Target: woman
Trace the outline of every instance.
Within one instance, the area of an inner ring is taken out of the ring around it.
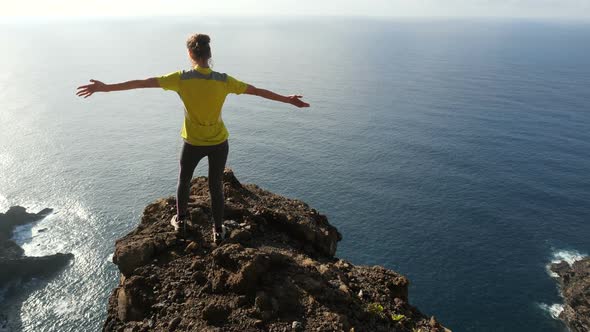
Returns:
[[[244,93],[290,104],[299,107],[309,107],[309,105],[301,100],[302,96],[298,95],[285,96],[244,83],[226,74],[212,71],[209,64],[211,58],[210,37],[204,34],[196,34],[188,38],[187,43],[188,54],[195,67],[191,70],[174,72],[163,76],[112,84],[106,84],[96,80],[90,80],[91,84],[78,87],[77,95],[86,98],[97,92],[106,92],[145,88],[161,88],[177,92],[185,105],[185,117],[181,135],[184,141],[180,159],[180,170],[177,191],[177,213],[170,222],[177,231],[181,229],[184,236],[189,219],[188,206],[191,179],[195,168],[201,159],[207,155],[209,163],[209,186],[212,212],[214,221],[213,232],[213,241],[218,244],[226,237],[226,230],[222,223],[224,204],[222,177],[228,153],[228,132],[221,118],[222,107],[226,97],[229,93],[240,94]]]

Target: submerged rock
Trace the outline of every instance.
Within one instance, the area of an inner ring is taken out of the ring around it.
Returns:
[[[404,276],[379,266],[357,266],[334,257],[341,234],[328,222],[327,218],[301,201],[279,196],[251,184],[241,184],[229,169],[223,174],[227,224],[231,229],[230,237],[218,246],[211,244],[212,230],[207,179],[202,176],[193,180],[189,205],[192,219],[188,239],[180,239],[168,222],[175,213],[175,198],[161,199],[146,207],[140,223],[134,231],[117,241],[113,260],[122,274],[121,282],[109,298],[108,315],[103,327],[104,331],[303,331],[446,331],[434,318],[425,316],[408,302],[408,280]]]
[[[558,317],[563,320],[570,330],[574,332],[586,332],[590,331],[590,257],[585,258],[575,262],[571,265],[564,261],[550,265],[551,270],[557,274],[564,302],[563,310]]]

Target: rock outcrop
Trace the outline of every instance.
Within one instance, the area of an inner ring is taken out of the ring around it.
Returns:
[[[24,255],[24,250],[11,240],[10,241],[14,227],[26,224],[40,220],[52,213],[53,209],[44,209],[38,213],[28,213],[24,207],[18,206],[13,206],[5,213],[0,213],[0,287],[13,279],[26,279],[34,277],[49,275],[63,268],[73,258],[73,254],[64,254],[60,253],[41,257],[29,257]]]
[[[48,208],[44,209],[37,213],[30,213],[26,212],[26,208],[19,206],[13,206],[5,213],[0,213],[0,239],[6,239],[11,237],[13,229],[17,226],[26,224],[40,220],[44,218],[53,212],[53,210]]]
[[[557,274],[560,284],[561,292],[564,299],[563,310],[558,317],[563,320],[570,330],[574,332],[586,332],[590,331],[590,257],[585,258],[575,262],[571,265],[564,261],[550,265],[551,270]]]
[[[161,199],[146,207],[137,229],[116,242],[113,260],[121,272],[120,283],[109,298],[108,315],[103,327],[104,331],[354,331],[448,331],[433,317],[427,317],[408,303],[408,281],[406,277],[379,266],[358,266],[334,257],[341,235],[328,221],[326,217],[303,202],[273,194],[252,184],[241,184],[230,170],[224,172],[224,191],[226,199],[225,225],[231,229],[229,238],[217,246],[211,244],[212,229],[207,179],[203,177],[193,179],[189,204],[192,221],[187,239],[180,238],[168,223],[175,213],[175,198]]]

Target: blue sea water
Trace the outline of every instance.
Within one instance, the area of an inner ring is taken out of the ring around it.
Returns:
[[[34,280],[3,291],[0,314],[8,331],[92,331],[100,329],[106,310],[107,298],[119,279],[116,268],[110,261],[115,241],[136,226],[144,206],[159,197],[174,195],[181,141],[178,135],[183,113],[177,95],[157,89],[95,95],[86,100],[75,98],[75,88],[91,78],[112,82],[159,75],[189,67],[184,41],[191,32],[205,32],[211,34],[215,70],[226,72],[250,84],[286,94],[301,93],[313,107],[302,110],[249,96],[229,96],[223,114],[231,134],[229,162],[239,179],[287,196],[302,199],[328,216],[344,235],[337,255],[356,264],[379,264],[407,275],[411,281],[410,300],[426,314],[433,315],[454,331],[564,331],[563,324],[551,317],[550,306],[561,302],[556,284],[545,268],[552,259],[590,253],[590,23],[501,20],[271,19],[179,18],[173,19],[61,21],[3,23],[0,28],[0,212],[17,203],[36,211],[49,206],[57,212],[39,223],[17,229],[16,238],[30,256],[73,251],[76,260],[54,278]],[[206,175],[205,160],[195,174]]]

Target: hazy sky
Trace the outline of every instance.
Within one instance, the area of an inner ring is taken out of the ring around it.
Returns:
[[[135,16],[158,15],[239,15],[310,15],[385,16],[399,17],[414,16],[480,16],[523,17],[590,18],[590,0],[354,0],[217,0],[213,1],[207,0],[95,0],[0,0],[0,17],[13,16]]]

